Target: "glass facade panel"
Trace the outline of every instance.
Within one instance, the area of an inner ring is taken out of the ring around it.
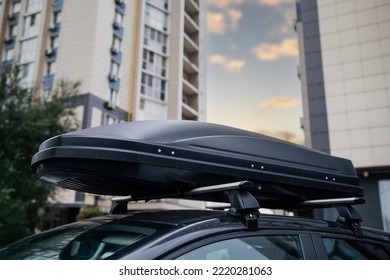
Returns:
[[[165,101],[165,99],[166,81],[154,76],[147,74],[143,73],[142,75],[141,82],[141,93],[152,98],[162,101]]]
[[[146,25],[147,25],[158,30],[166,31],[167,29],[167,14],[162,11],[156,8],[149,5],[146,5],[145,20]]]
[[[33,14],[25,17],[23,32],[23,36],[25,37],[38,36],[40,24],[40,15],[38,12],[37,14]]]
[[[26,13],[33,13],[41,11],[42,7],[42,0],[28,0],[27,3]]]
[[[25,40],[21,42],[20,61],[21,65],[22,64],[30,62],[33,62],[35,59],[37,51],[37,38],[35,38],[31,39]]]
[[[33,85],[34,77],[34,63],[28,63],[20,65],[19,64],[20,68],[19,76],[20,80],[20,85],[23,87],[27,88],[32,86]]]
[[[144,45],[151,49],[152,49],[165,54],[167,51],[167,35],[159,31],[147,26],[145,26],[144,37]]]
[[[379,181],[379,194],[381,206],[382,213],[383,225],[384,230],[390,232],[390,184],[390,180],[383,180]]]

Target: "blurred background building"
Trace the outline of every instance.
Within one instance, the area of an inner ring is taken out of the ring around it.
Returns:
[[[367,0],[296,0],[297,17],[295,26],[298,35],[300,58],[298,73],[301,81],[304,113],[302,124],[307,146],[333,155],[352,159],[365,190],[366,205],[359,207],[365,225],[390,231],[390,0]],[[329,211],[317,214],[326,218],[334,214]]]
[[[76,110],[83,128],[125,121],[163,119],[205,120],[206,108],[206,33],[206,1],[192,0],[144,0],[136,1],[114,0],[0,0],[0,42],[1,70],[7,69],[14,64],[19,65],[21,72],[21,82],[24,87],[36,87],[44,98],[59,80],[80,81],[81,85]],[[62,215],[73,217],[84,204],[97,204],[102,198],[69,191],[60,191],[56,197],[66,211]]]

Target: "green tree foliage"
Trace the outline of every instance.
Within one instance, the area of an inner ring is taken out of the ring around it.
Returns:
[[[87,207],[86,207],[80,211],[76,218],[78,220],[82,220],[94,217],[101,216],[105,213],[104,212],[100,210],[101,209],[97,206],[89,206]]]
[[[60,82],[55,90],[51,91],[45,99],[41,98],[38,90],[21,87],[19,82],[17,69],[12,69],[11,71],[1,74],[0,79],[0,246],[30,234],[39,226],[40,220],[39,210],[46,205],[47,201],[53,190],[51,186],[37,179],[34,171],[30,166],[32,155],[36,153],[41,142],[55,135],[77,129],[77,122],[71,104],[77,93],[79,84],[68,82]]]

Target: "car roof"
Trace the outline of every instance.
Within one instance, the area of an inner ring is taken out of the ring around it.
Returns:
[[[247,230],[244,224],[240,221],[239,217],[235,217],[231,215],[226,211],[216,210],[197,210],[174,210],[152,211],[136,211],[125,214],[117,215],[110,215],[106,217],[118,219],[122,222],[139,222],[165,224],[174,227],[179,228],[196,226],[198,230],[203,228],[213,228],[222,230]],[[342,234],[352,236],[357,236],[350,224],[337,221],[330,221],[293,216],[289,216],[269,214],[261,214],[258,220],[259,224],[258,230],[271,231],[303,231],[315,233]],[[361,227],[362,231],[361,237],[370,238],[390,242],[390,233],[385,232],[365,227]]]

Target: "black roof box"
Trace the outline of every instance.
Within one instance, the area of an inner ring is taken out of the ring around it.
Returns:
[[[107,195],[124,196],[131,195],[134,200],[163,197],[186,197],[185,192],[198,187],[222,184],[245,180],[258,184],[261,188],[254,196],[266,206],[274,201],[283,202],[305,201],[311,199],[325,199],[363,196],[363,190],[359,185],[358,179],[351,161],[333,156],[266,136],[230,127],[201,122],[187,121],[141,121],[90,128],[57,136],[44,142],[32,159],[32,164],[39,178],[63,187],[83,192]],[[228,201],[222,193],[203,194],[187,198],[220,201]]]

